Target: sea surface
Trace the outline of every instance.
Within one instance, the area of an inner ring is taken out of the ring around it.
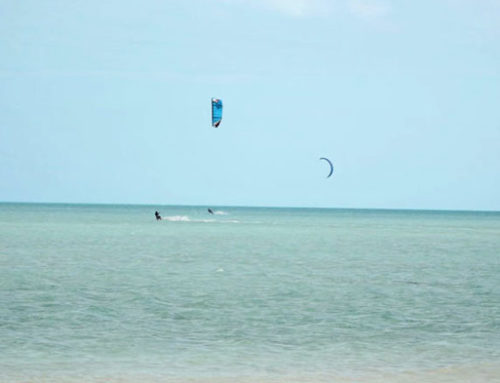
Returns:
[[[280,382],[500,382],[500,212],[472,212],[211,207],[216,214],[209,214],[206,207],[46,204],[20,204],[0,203],[0,382],[124,382],[259,383]],[[155,209],[165,218],[161,222],[154,219]]]

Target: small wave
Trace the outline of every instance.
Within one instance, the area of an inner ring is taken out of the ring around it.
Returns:
[[[230,214],[224,211],[215,211],[214,214],[217,215],[227,215]]]

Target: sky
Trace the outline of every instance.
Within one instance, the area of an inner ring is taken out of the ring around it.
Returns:
[[[496,0],[143,0],[0,0],[0,201],[227,206],[269,206],[479,210],[500,210],[500,1]],[[210,97],[222,98],[224,105],[223,121],[217,130],[210,126]],[[329,157],[336,169],[328,179],[328,164],[318,158]]]

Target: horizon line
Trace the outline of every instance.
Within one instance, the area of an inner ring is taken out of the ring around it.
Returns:
[[[486,213],[500,213],[500,210],[480,210],[462,209],[408,208],[369,207],[336,207],[314,206],[285,206],[257,205],[220,205],[216,204],[212,205],[206,204],[191,204],[139,203],[127,203],[121,202],[117,203],[105,202],[45,202],[23,201],[0,201],[0,204],[13,204],[54,205],[107,206],[153,206],[176,207],[204,207],[227,208],[249,208],[284,209],[300,209],[345,210],[367,210],[390,211],[437,212],[453,212]]]

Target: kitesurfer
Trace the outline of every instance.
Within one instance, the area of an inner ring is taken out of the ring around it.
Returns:
[[[208,212],[211,214],[213,214],[215,213],[211,210],[213,209],[208,208]]]
[[[155,211],[155,214],[156,220],[161,220],[162,219],[158,211]]]

